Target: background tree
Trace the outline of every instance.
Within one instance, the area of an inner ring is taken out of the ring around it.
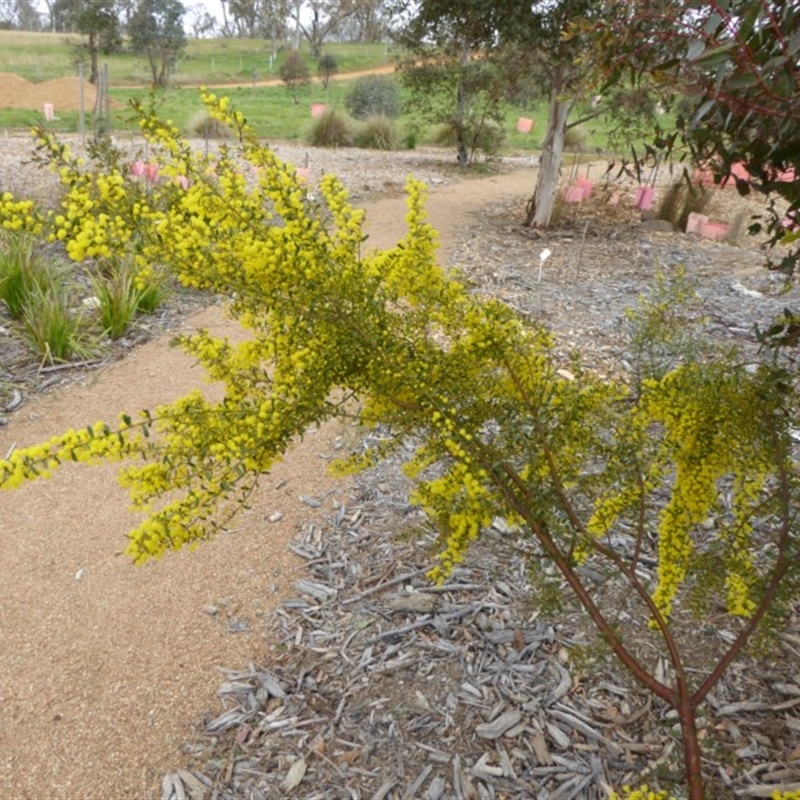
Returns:
[[[292,50],[287,54],[286,58],[280,68],[280,76],[293,98],[295,104],[299,103],[299,89],[309,84],[311,80],[309,65],[298,51]]]
[[[477,143],[490,126],[499,127],[503,113],[504,87],[507,78],[496,56],[500,51],[493,31],[494,15],[489,4],[465,4],[443,0],[431,0],[415,6],[394,6],[395,13],[410,12],[407,23],[395,32],[395,39],[413,55],[399,64],[401,80],[411,91],[410,107],[416,110],[428,121],[446,127],[454,138],[459,166],[466,166]]]
[[[141,0],[129,23],[129,34],[134,52],[146,54],[151,68],[153,86],[165,86],[170,69],[174,66],[185,46],[186,40],[183,24],[185,9],[180,0]]]
[[[117,11],[120,29],[124,35],[128,35],[131,20],[138,6],[138,0],[115,0],[115,7]]]
[[[0,29],[11,30],[17,30],[38,31],[42,29],[42,17],[31,0],[0,0]]]
[[[395,13],[408,15],[409,20],[399,35],[401,43],[419,54],[423,67],[425,62],[425,48],[432,42],[455,63],[458,59],[465,66],[478,55],[481,60],[495,63],[497,71],[505,71],[504,78],[507,88],[526,82],[528,86],[538,85],[549,103],[543,146],[535,190],[526,207],[525,225],[544,228],[550,224],[561,168],[566,130],[604,113],[613,113],[619,104],[608,102],[602,107],[592,109],[587,104],[596,76],[581,61],[587,46],[587,39],[578,35],[564,36],[576,20],[608,16],[611,12],[606,4],[589,0],[557,0],[553,2],[532,4],[521,0],[499,0],[489,3],[478,0],[422,0],[418,3],[401,2],[395,6]],[[653,113],[658,97],[640,96],[639,112]],[[454,71],[456,103],[463,103],[464,91],[457,86],[459,71]],[[576,111],[580,112],[577,119],[569,116]]]
[[[218,22],[208,11],[205,5],[201,4],[196,4],[191,6],[187,9],[188,25],[193,37],[197,39],[213,36],[218,26]]]
[[[497,58],[517,41],[529,46],[516,52],[524,60],[514,65],[527,72],[533,71],[535,59],[530,58],[536,52],[547,52],[547,62],[551,67],[550,85],[552,100],[540,171],[540,181],[554,198],[567,118],[574,100],[569,94],[569,75],[572,69],[571,59],[556,52],[561,45],[559,36],[551,34],[546,42],[542,28],[545,22],[557,31],[563,3],[547,4],[548,14],[533,13],[530,4],[512,0],[487,4],[480,0],[423,0],[419,4],[399,3],[394,12],[408,14],[408,21],[396,35],[397,40],[415,55],[414,59],[401,64],[404,82],[412,89],[416,104],[424,109],[423,113],[430,118],[448,121],[455,133],[460,166],[467,164],[469,149],[467,142],[469,111],[476,98],[471,96],[470,72],[485,70],[487,63],[495,62],[499,71],[510,63]],[[482,105],[490,116],[499,117],[504,93],[502,89],[486,96]],[[449,108],[442,106],[440,99],[442,91],[450,94]],[[539,215],[543,220],[546,209],[544,202],[538,202]],[[537,196],[541,197],[545,191],[537,184]]]
[[[90,67],[89,83],[96,84],[99,76],[99,53],[109,54],[118,50],[122,43],[122,39],[114,0],[55,0],[53,7],[54,17],[57,21],[57,29],[63,31],[76,31],[84,35],[87,40],[78,48],[89,56]]]
[[[234,35],[241,38],[255,38],[261,13],[261,3],[257,0],[227,0],[227,6],[229,15],[234,27]]]
[[[351,17],[358,11],[363,0],[294,0],[294,6],[291,13],[292,18],[295,22],[297,35],[302,35],[309,43],[312,57],[316,58],[320,55],[323,43],[343,22]],[[299,44],[296,40],[295,50]]]
[[[476,150],[493,153],[502,142],[503,132],[505,79],[502,71],[491,58],[465,46],[460,53],[450,50],[420,52],[419,60],[406,60],[399,65],[401,82],[411,91],[408,108],[439,128],[439,139],[445,143],[455,142],[459,167],[464,167],[472,163]]]
[[[340,37],[346,41],[372,43],[384,41],[388,35],[391,28],[392,16],[388,0],[360,0],[353,15],[340,22],[337,31]]]
[[[767,226],[774,244],[782,239],[791,242],[783,221],[800,213],[800,3],[764,3],[753,0],[726,3],[662,2],[621,6],[616,14],[592,27],[599,66],[605,69],[610,87],[627,80],[649,80],[669,87],[681,95],[676,122],[679,138],[657,131],[653,138],[669,153],[678,142],[695,163],[713,167],[718,180],[733,179],[743,195],[753,190],[782,198],[789,204],[789,214],[774,213]],[[797,247],[776,265],[791,274],[798,264]]]
[[[331,77],[338,73],[338,63],[335,57],[331,54],[327,54],[323,53],[318,60],[317,72],[323,84],[324,89],[327,90]]]
[[[261,11],[258,24],[258,34],[270,42],[273,58],[277,55],[280,46],[288,38],[288,24],[290,16],[290,0],[261,0]]]

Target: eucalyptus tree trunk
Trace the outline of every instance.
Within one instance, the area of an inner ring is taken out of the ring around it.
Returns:
[[[470,60],[470,49],[464,46],[460,58],[460,64],[458,72],[456,115],[454,126],[457,144],[458,158],[458,166],[462,168],[466,167],[470,160],[469,148],[467,142],[469,119],[469,89],[466,82],[466,73]]]
[[[569,75],[565,67],[558,67],[555,72],[551,92],[546,134],[543,146],[536,186],[534,193],[527,203],[525,224],[527,227],[542,228],[547,227],[550,223],[554,206],[563,154],[564,142],[568,117],[575,101],[563,95]]]

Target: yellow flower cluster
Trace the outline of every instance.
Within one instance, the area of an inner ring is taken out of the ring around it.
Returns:
[[[345,410],[340,398],[359,397],[363,422],[380,422],[395,434],[377,449],[382,453],[412,434],[423,440],[408,469],[418,483],[416,499],[441,526],[443,547],[435,577],[445,576],[494,517],[540,527],[565,554],[578,556],[675,473],[673,492],[660,520],[657,604],[667,614],[693,555],[691,532],[717,503],[717,483],[724,475],[750,475],[735,485],[735,520],[719,536],[724,545],[728,606],[736,614],[751,610],[750,519],[768,471],[758,447],[729,447],[725,408],[690,390],[692,375],[679,371],[649,386],[635,411],[624,389],[579,375],[573,381],[559,376],[553,364],[551,336],[497,301],[480,298],[436,264],[436,234],[424,215],[425,185],[408,181],[407,234],[395,248],[364,253],[363,212],[352,208],[341,182],[328,175],[320,183],[321,201],[311,201],[293,169],[265,147],[227,101],[204,92],[208,112],[238,132],[238,147],[223,147],[213,158],[191,151],[173,126],[139,109],[155,167],[146,178],[112,164],[104,169],[80,164],[56,141],[46,137],[41,143],[59,169],[66,190],[59,209],[43,219],[43,234],[62,242],[72,259],[129,256],[136,262],[140,289],[164,268],[185,285],[210,290],[230,299],[230,312],[250,335],[236,344],[200,331],[179,342],[222,387],[222,399],[212,403],[196,392],[128,425],[70,433],[42,446],[19,451],[0,464],[0,485],[11,486],[45,473],[65,459],[127,458],[121,478],[135,505],[150,515],[131,535],[128,553],[138,562],[205,537],[227,497],[239,503],[256,480],[307,427]],[[4,194],[0,211],[3,224],[34,225],[34,208]],[[623,461],[660,425],[664,442],[632,470]],[[576,520],[569,496],[591,509],[585,529]],[[613,452],[608,431],[626,430],[625,446]],[[373,453],[347,462],[349,468],[371,464]],[[591,471],[598,464],[607,464],[610,478]]]
[[[0,197],[0,227],[13,231],[25,231],[35,234],[41,234],[43,227],[43,221],[32,200],[16,200],[11,192],[5,192]]]
[[[118,430],[111,430],[105,423],[99,422],[80,430],[70,430],[45,442],[24,449],[14,450],[6,459],[0,459],[0,489],[14,489],[25,481],[41,477],[50,477],[54,469],[64,462],[73,461],[91,464],[106,460],[119,460],[141,451],[143,440],[139,434],[123,433],[131,427],[122,418]]]
[[[664,616],[669,616],[674,598],[685,577],[694,549],[692,533],[718,507],[719,481],[726,477],[734,479],[735,520],[731,528],[723,528],[720,538],[725,547],[724,554],[728,609],[731,614],[748,616],[755,606],[749,595],[753,581],[753,566],[749,551],[752,528],[750,520],[770,468],[769,456],[759,439],[746,429],[746,418],[752,401],[738,375],[718,373],[707,366],[702,373],[696,366],[686,366],[669,373],[660,380],[647,382],[639,413],[647,422],[663,425],[662,471],[672,464],[675,472],[671,495],[661,514],[658,530],[658,584],[652,598]]]
[[[677,800],[674,796],[670,795],[664,790],[656,792],[649,789],[647,785],[642,785],[636,789],[629,786],[623,786],[623,792],[621,795],[612,790],[610,791],[608,800]]]

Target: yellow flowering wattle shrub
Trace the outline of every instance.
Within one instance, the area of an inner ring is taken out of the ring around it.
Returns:
[[[310,425],[357,410],[364,425],[385,425],[393,434],[376,453],[343,461],[339,469],[359,469],[405,440],[417,443],[405,470],[415,481],[414,499],[439,526],[441,547],[431,576],[442,580],[493,520],[503,520],[537,543],[532,566],[545,559],[556,566],[620,659],[648,689],[679,710],[687,747],[698,749],[693,713],[714,682],[690,684],[670,627],[675,605],[690,588],[718,594],[739,623],[739,637],[725,658],[732,659],[776,600],[797,584],[797,539],[793,524],[798,476],[791,443],[795,398],[792,374],[767,361],[748,370],[728,359],[690,362],[634,387],[598,379],[574,363],[566,373],[556,361],[551,334],[494,299],[480,297],[436,265],[436,234],[424,217],[425,186],[408,180],[407,235],[391,249],[371,252],[363,231],[363,212],[351,206],[342,184],[332,175],[321,180],[319,201],[309,197],[292,168],[254,137],[240,113],[206,93],[208,112],[234,129],[239,143],[209,157],[193,152],[172,127],[143,112],[140,122],[158,162],[131,170],[111,155],[103,165],[81,165],[57,142],[44,136],[40,145],[59,170],[65,191],[60,208],[46,213],[5,194],[0,203],[0,226],[32,230],[63,245],[74,261],[123,253],[137,264],[142,282],[155,270],[166,269],[184,285],[221,294],[248,337],[235,343],[199,330],[179,342],[225,390],[221,400],[208,400],[199,391],[157,409],[63,434],[39,445],[14,451],[0,462],[0,489],[49,474],[63,461],[117,460],[134,505],[150,515],[130,533],[126,552],[137,564],[205,538],[246,498],[256,482]],[[585,562],[626,583],[642,614],[659,632],[676,680],[664,683],[651,676],[646,658],[632,653],[576,568]],[[644,556],[657,560],[655,581],[640,574]]]

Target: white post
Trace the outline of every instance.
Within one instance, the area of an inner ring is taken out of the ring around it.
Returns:
[[[79,128],[81,136],[82,145],[85,147],[86,142],[85,119],[84,77],[83,61],[78,63],[79,91]]]

